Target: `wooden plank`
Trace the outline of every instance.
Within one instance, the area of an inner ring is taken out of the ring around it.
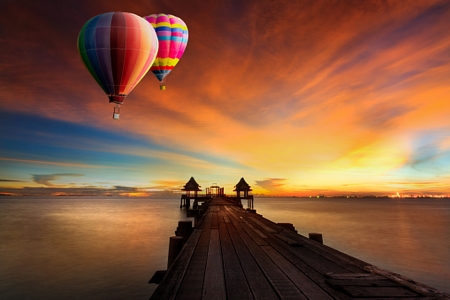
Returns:
[[[258,234],[261,238],[266,239],[268,238],[268,236],[262,232],[250,223],[249,222],[245,222],[254,232]]]
[[[223,261],[223,265],[225,277],[225,281],[227,294],[227,299],[254,299],[252,294],[243,270],[237,254],[235,250],[229,234],[224,222],[219,224],[219,231],[220,239]]]
[[[224,222],[224,216],[222,208],[217,214],[218,216],[218,220],[219,224]]]
[[[204,224],[205,223],[211,223],[212,215],[211,213],[207,212],[206,212],[202,220]]]
[[[321,299],[319,300],[334,299],[326,293],[322,288],[303,273],[271,246],[261,246],[261,248],[269,257],[287,276],[302,292],[309,299]]]
[[[226,209],[224,210],[231,211],[237,207],[234,205],[228,205],[224,207]]]
[[[242,227],[253,240],[257,245],[268,245],[267,240],[266,242],[267,236],[265,235],[266,238],[263,238],[245,222],[240,224]]]
[[[201,299],[205,272],[208,254],[210,238],[210,230],[211,222],[204,222],[203,227],[202,233],[200,237],[196,246],[190,262],[185,273],[185,275],[178,291],[176,299]],[[163,298],[154,298],[157,299],[165,299]],[[174,289],[173,293],[177,292]]]
[[[254,299],[269,300],[275,299],[279,299],[276,293],[253,257],[238,233],[237,230],[243,230],[240,228],[238,223],[226,223],[226,226],[231,239],[245,275],[250,289],[251,289]],[[235,227],[236,224],[239,226]]]
[[[302,245],[298,241],[287,236],[283,234],[273,234],[273,235],[281,240],[291,246],[297,247],[301,247]]]
[[[249,219],[255,223],[265,231],[267,231],[269,233],[278,233],[280,230],[278,228],[274,228],[270,227],[254,217],[250,217]]]
[[[214,229],[212,225],[210,233],[210,240],[207,259],[202,295],[202,299],[226,299],[226,294],[224,274],[222,259],[221,249],[218,229]],[[214,223],[214,216],[213,220],[212,224]],[[217,221],[217,213],[216,216]]]
[[[344,279],[363,280],[382,280],[387,278],[385,277],[370,273],[327,273],[326,276],[332,279]]]
[[[301,266],[303,270],[305,264],[309,267],[310,273],[314,274],[316,281],[320,280],[324,281],[323,276],[325,273],[330,272],[341,273],[348,272],[348,269],[344,268],[341,266],[329,260],[329,258],[323,257],[308,248],[304,249],[297,249],[297,247],[292,247],[284,242],[284,248],[290,248],[290,252],[296,256],[294,262],[297,266]],[[264,243],[259,240],[251,231],[247,230],[247,231],[252,237],[255,240],[261,245],[267,245],[266,243],[273,244],[269,241],[276,240],[279,244],[280,240],[273,237],[280,237],[287,236],[291,243],[294,243],[296,239],[292,238],[291,235],[298,236],[301,238],[306,239],[305,237],[302,237],[296,234],[286,234],[286,231],[281,231],[277,234],[268,234],[269,239],[264,239]],[[258,215],[247,215],[252,223],[257,219],[264,219]],[[247,219],[245,214],[242,214],[244,220]],[[247,227],[243,226],[244,230]],[[298,246],[297,242],[295,246]],[[358,271],[362,271],[359,268]]]
[[[266,276],[273,287],[277,292],[281,299],[307,299],[301,292],[278,267],[264,252],[255,242],[248,234],[246,230],[238,230],[238,233],[241,237],[250,252],[259,266],[263,271]],[[244,226],[249,227],[242,223],[243,228]]]
[[[226,208],[229,213],[237,214],[244,213],[246,212],[244,211],[243,210],[243,209],[233,205],[231,206],[225,206],[225,210]]]
[[[327,284],[331,285],[337,288],[343,289],[342,286],[365,287],[401,287],[401,285],[394,281],[382,276],[370,273],[347,273],[341,274],[329,273],[325,275],[330,278],[326,280]]]
[[[348,260],[342,261],[337,257],[326,252],[322,251],[318,251],[307,244],[303,243],[301,239],[297,239],[301,245],[301,246],[292,247],[285,243],[280,237],[281,236],[286,234],[286,231],[277,235],[273,234],[274,239],[271,239],[276,242],[294,255],[301,260],[313,268],[317,270],[323,275],[330,272],[337,273],[344,273],[357,272],[361,273],[365,271],[364,270],[355,265],[349,265]],[[315,242],[319,246],[324,247],[324,245],[321,245]],[[289,233],[288,237],[293,238]]]
[[[150,298],[150,300],[154,300],[165,299],[171,300],[175,299],[176,293],[180,286],[186,271],[194,252],[196,246],[202,233],[202,229],[195,229],[188,241],[181,252],[168,271],[171,276],[165,276],[154,292]]]
[[[238,215],[234,210],[228,209],[230,207],[226,206],[224,207],[228,210],[226,210],[226,215],[230,220],[233,223],[240,223],[244,222]]]
[[[217,212],[213,211],[215,212],[211,212],[212,216],[211,223],[211,228],[216,229],[218,229],[218,225],[219,219],[218,221],[218,216]]]
[[[289,251],[292,247],[282,243],[278,240],[274,238],[267,240],[270,245],[274,248],[301,271],[312,280],[318,284],[327,292],[331,295],[338,299],[342,298],[343,294],[337,290],[336,290],[331,286],[324,284],[324,277],[323,272],[320,272],[304,262],[303,260],[290,251]]]
[[[373,265],[369,265],[364,268],[374,274],[380,275],[396,282],[403,286],[407,287],[411,290],[421,295],[435,299],[450,299],[450,294],[444,293],[426,285],[422,283],[417,282],[409,278],[404,276],[387,270],[381,269]]]
[[[246,216],[242,217],[240,214],[234,211],[231,211],[231,213],[229,212],[230,219],[232,219],[233,224],[239,228],[245,230],[249,236],[251,236],[255,243],[259,245],[267,245],[267,243],[265,240],[267,237],[267,235],[257,229],[247,221],[244,217],[248,217]]]
[[[376,297],[354,297],[346,296],[350,298],[347,299],[356,300],[415,300],[413,299],[422,300],[443,300],[442,298],[428,297],[392,297],[384,296],[380,298]]]
[[[219,207],[214,205],[210,205],[209,209],[211,213],[212,212],[216,212],[220,211],[220,208]]]
[[[419,297],[419,295],[403,287],[378,287],[356,286],[342,286],[341,288],[346,292],[352,297],[363,297],[367,298],[374,297],[372,298],[403,297]]]
[[[313,252],[314,252],[323,257],[332,257],[333,262],[334,262],[350,272],[355,272],[355,273],[363,271],[365,267],[369,265],[369,264],[354,257],[348,255],[338,250],[311,240],[301,235],[288,231],[284,231],[279,234],[293,239],[297,241],[301,246],[306,248]]]
[[[278,240],[279,245],[284,246],[287,250],[293,254],[299,259],[316,270],[323,275],[330,272],[337,273],[346,273],[350,271],[337,263],[329,256],[323,256],[314,251],[307,247],[292,247]]]
[[[326,282],[331,285],[334,286],[338,287],[343,286],[368,286],[379,287],[396,286],[400,286],[399,284],[391,280],[385,279],[370,279],[366,280],[344,279],[327,279]]]

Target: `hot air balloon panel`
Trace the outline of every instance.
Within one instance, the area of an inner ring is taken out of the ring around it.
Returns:
[[[97,16],[87,21],[81,30],[78,39],[78,48],[82,59],[87,68],[97,82],[108,96],[111,102],[122,104],[124,99],[139,82],[149,70],[155,59],[158,48],[158,40],[154,29],[143,19],[135,14],[123,12],[109,12]]]
[[[169,14],[154,14],[144,17],[154,28],[158,37],[159,43],[159,49],[155,61],[150,69],[161,83],[162,90],[164,86],[162,83],[164,79],[172,70],[176,65],[182,56],[186,48],[188,39],[188,30],[184,21],[177,17]]]

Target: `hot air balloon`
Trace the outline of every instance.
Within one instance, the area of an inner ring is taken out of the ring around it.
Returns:
[[[186,25],[182,19],[173,15],[160,13],[161,14],[154,14],[144,17],[154,28],[158,37],[159,43],[159,49],[155,61],[152,66],[151,70],[160,82],[160,89],[165,91],[164,79],[173,69],[181,58],[186,48],[188,39],[188,30]]]
[[[91,74],[109,98],[109,103],[115,103],[113,118],[119,119],[120,106],[126,97],[140,81],[148,71],[153,63],[158,49],[158,40],[155,31],[149,23],[139,16],[131,13],[123,12],[108,12],[94,17],[85,23],[80,32],[78,38],[78,50],[85,65]]]

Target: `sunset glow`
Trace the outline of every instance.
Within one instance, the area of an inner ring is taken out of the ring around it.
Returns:
[[[94,1],[58,1],[8,1],[2,8],[0,21],[1,99],[0,194],[46,193],[51,194],[90,194],[115,192],[119,195],[151,197],[155,192],[178,191],[193,175],[203,189],[217,182],[229,194],[242,176],[250,184],[255,194],[300,196],[369,194],[376,195],[441,195],[449,193],[450,175],[450,1],[247,1]],[[167,89],[161,92],[154,74],[147,74],[124,101],[119,122],[111,119],[113,107],[83,65],[77,51],[77,36],[84,23],[95,15],[111,11],[130,12],[142,16],[158,13],[173,14],[183,19],[189,29],[189,41],[183,57],[165,81]]]

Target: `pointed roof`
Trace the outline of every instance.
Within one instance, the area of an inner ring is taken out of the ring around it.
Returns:
[[[199,184],[197,183],[193,177],[191,177],[189,181],[186,184],[182,190],[183,191],[201,191]]]
[[[238,183],[236,184],[234,192],[235,191],[252,191],[252,190],[248,184],[243,177],[242,177]]]

